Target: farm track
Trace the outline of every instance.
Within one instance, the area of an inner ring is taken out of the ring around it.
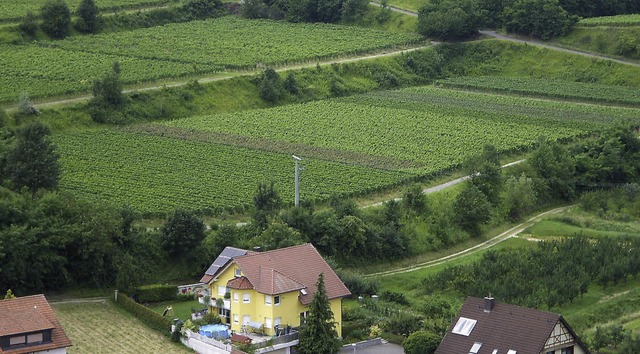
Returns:
[[[384,276],[410,272],[426,268],[434,267],[478,252],[489,248],[508,239],[516,236],[526,229],[539,221],[545,216],[561,212],[573,206],[574,205],[557,208],[543,212],[527,220],[527,221],[513,227],[494,237],[479,244],[453,254],[436,259],[416,264],[411,266],[380,272],[362,275],[365,277]]]

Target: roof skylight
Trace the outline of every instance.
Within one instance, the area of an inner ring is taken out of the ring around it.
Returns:
[[[482,345],[483,344],[479,342],[475,342],[470,350],[470,354],[477,354],[480,349]]]
[[[463,317],[460,317],[453,329],[452,333],[461,335],[465,336],[469,336],[470,334],[477,322],[477,320],[467,318]],[[515,354],[515,352],[513,353],[508,353],[511,354]]]

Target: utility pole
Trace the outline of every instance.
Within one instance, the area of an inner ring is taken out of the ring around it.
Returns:
[[[297,155],[292,155],[295,161],[295,207],[299,207],[300,198],[299,195],[300,192],[299,187],[299,163],[302,159],[296,156]]]

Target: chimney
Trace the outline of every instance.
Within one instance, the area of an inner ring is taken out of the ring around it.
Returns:
[[[489,293],[489,296],[484,298],[484,312],[487,313],[491,312],[492,310],[495,306],[495,300]]]

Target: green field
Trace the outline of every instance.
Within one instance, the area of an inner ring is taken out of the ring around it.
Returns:
[[[293,153],[302,157],[301,198],[305,200],[325,200],[333,194],[354,195],[376,191],[406,182],[419,176],[432,175],[457,167],[468,157],[490,142],[503,152],[513,152],[532,146],[540,134],[552,139],[567,139],[622,121],[638,121],[638,109],[559,102],[427,87],[419,87],[401,90],[377,92],[344,98],[228,114],[195,117],[120,130],[59,134],[54,139],[61,155],[62,173],[61,188],[120,206],[129,204],[139,211],[158,214],[180,207],[209,213],[249,206],[258,183],[274,181],[285,202],[293,201]]]
[[[529,77],[512,77],[482,76],[480,77],[459,77],[438,81],[437,84],[445,87],[462,88],[485,91],[492,91],[553,98],[631,105],[640,105],[640,91],[635,88],[587,83],[533,78]]]
[[[47,0],[30,0],[26,1],[4,0],[0,0],[0,22],[3,21],[17,20],[24,16],[29,11],[39,15],[40,9]],[[178,2],[180,0],[100,0],[95,3],[102,10],[118,10],[132,8],[137,8],[152,5],[159,5]],[[65,0],[72,12],[74,12],[80,2],[79,0]]]
[[[150,329],[140,321],[124,311],[117,308],[109,301],[94,303],[74,303],[58,304],[52,303],[52,307],[65,332],[72,342],[73,346],[67,349],[69,354],[82,354],[89,353],[96,354],[119,353],[123,354],[146,353],[194,353],[186,347],[171,342],[168,336],[163,336],[157,332]]]
[[[333,57],[354,55],[417,42],[421,39],[417,34],[398,33],[394,34],[369,28],[322,24],[291,23],[262,20],[247,20],[232,16],[222,18],[169,25],[131,31],[71,37],[64,40],[24,45],[0,45],[0,67],[4,68],[0,83],[0,102],[15,102],[21,92],[26,92],[33,98],[49,97],[89,91],[92,81],[104,74],[116,60],[121,64],[122,80],[124,84],[131,85],[171,78],[201,76],[227,69],[254,69],[268,65],[281,65],[303,62],[314,62]]]
[[[640,26],[640,14],[630,14],[626,15],[608,16],[587,18],[580,20],[577,24],[577,26],[593,27],[598,26]]]
[[[601,53],[606,55],[634,60],[640,60],[640,25],[628,26],[577,27],[565,36],[553,39],[552,41],[560,45],[585,51]]]

